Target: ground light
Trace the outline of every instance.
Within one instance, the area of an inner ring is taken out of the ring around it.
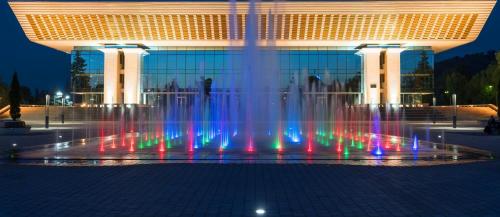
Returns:
[[[415,151],[419,150],[418,149],[418,141],[417,136],[414,136],[414,139],[412,149]]]
[[[263,209],[259,208],[260,209],[256,209],[256,211],[255,211],[257,215],[263,215],[267,212]]]

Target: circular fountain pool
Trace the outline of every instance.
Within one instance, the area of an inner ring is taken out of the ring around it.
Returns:
[[[46,145],[41,149],[20,151],[17,155],[16,162],[26,164],[77,166],[123,165],[163,163],[295,163],[318,164],[335,164],[385,166],[419,166],[473,162],[491,159],[492,155],[488,152],[457,145],[443,144],[421,141],[416,138],[406,138],[376,134],[368,134],[352,136],[342,136],[318,134],[300,139],[284,136],[278,139],[264,136],[257,139],[250,145],[243,145],[245,140],[236,135],[230,142],[217,134],[206,138],[200,138],[178,135],[168,137],[151,133],[130,133],[123,136],[113,136],[89,138]]]

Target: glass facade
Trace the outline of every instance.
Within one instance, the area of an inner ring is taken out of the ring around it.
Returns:
[[[409,49],[401,53],[401,83],[402,103],[414,103],[412,104],[430,103],[432,99],[434,79],[434,54],[432,50],[420,49]]]
[[[215,82],[217,88],[229,88],[229,82],[220,82],[227,78],[230,73],[240,74],[242,57],[241,51],[237,50],[226,50],[206,48],[193,50],[188,50],[181,48],[168,50],[160,48],[147,50],[149,54],[144,57],[142,85],[145,91],[164,91],[168,85],[175,79],[180,88],[186,88],[193,87],[196,81],[203,77],[207,79],[210,78]],[[321,79],[327,79],[331,82],[335,81],[344,86],[348,86],[351,92],[360,92],[359,79],[361,75],[361,68],[360,57],[355,54],[357,50],[330,50],[319,48],[310,48],[306,49],[282,49],[275,51],[276,65],[280,72],[280,83],[281,88],[285,89],[293,77],[317,76]]]
[[[83,59],[84,64],[81,70],[77,70],[73,71],[72,75],[74,80],[73,87],[75,92],[102,92],[103,88],[104,61],[104,54],[98,50],[75,50],[71,52],[72,59],[72,66],[74,66],[77,60],[78,56]]]
[[[168,92],[168,88],[174,79],[181,90],[195,87],[197,81],[202,77],[212,79],[215,88],[229,88],[228,76],[234,73],[241,73],[242,51],[237,49],[229,50],[222,48],[180,48],[153,47],[147,50],[148,55],[144,56],[142,68],[142,92]],[[362,58],[357,54],[357,50],[352,47],[308,47],[307,49],[301,48],[283,48],[273,51],[276,65],[280,73],[280,86],[284,91],[293,77],[303,78],[307,76],[314,76],[327,83],[340,87],[332,91],[345,92],[357,95],[362,93]],[[411,48],[401,53],[401,90],[403,103],[421,103],[425,94],[432,94],[433,82],[434,55],[432,51],[425,48]],[[89,103],[90,98],[97,103],[101,102],[103,87],[104,54],[95,47],[78,47],[72,53],[72,69],[75,69],[78,57],[83,59],[84,65],[80,70],[72,70],[72,84],[74,93],[81,96],[81,100]],[[299,79],[301,85],[307,79]]]
[[[71,56],[71,81],[72,91],[75,97],[75,102],[96,103],[101,103],[103,95],[104,75],[104,54],[100,51],[93,48],[78,48],[72,51]]]

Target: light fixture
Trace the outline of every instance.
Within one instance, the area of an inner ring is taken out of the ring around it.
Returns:
[[[267,212],[263,209],[261,208],[257,209],[255,210],[257,211],[255,211],[257,215],[263,215]]]

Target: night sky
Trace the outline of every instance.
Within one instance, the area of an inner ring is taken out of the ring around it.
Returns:
[[[64,88],[69,79],[70,55],[30,42],[24,34],[15,17],[7,3],[7,0],[0,0],[0,25],[1,29],[0,36],[0,41],[2,42],[0,56],[0,79],[6,83],[10,82],[10,77],[15,69],[18,73],[21,84],[30,87],[33,91],[37,88],[41,90],[48,90],[53,91]],[[493,11],[486,25],[478,38],[475,42],[441,53],[437,55],[437,60],[441,60],[456,56],[461,56],[465,54],[500,49],[500,11],[498,4]]]

